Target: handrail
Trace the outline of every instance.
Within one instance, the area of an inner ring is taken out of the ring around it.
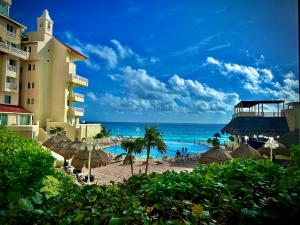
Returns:
[[[82,108],[76,107],[72,107],[74,111],[74,112],[83,113],[84,113],[84,109]]]
[[[7,30],[7,35],[11,37],[15,37],[14,38],[16,37],[16,33],[12,32]]]
[[[15,84],[10,83],[6,83],[6,87],[11,90],[16,90],[17,89],[17,85]]]
[[[84,98],[84,95],[79,93],[74,93],[74,97],[83,98]]]
[[[7,65],[7,69],[10,71],[17,72],[17,67],[12,65]]]
[[[4,49],[9,52],[19,55],[21,55],[26,58],[28,57],[29,53],[20,49],[6,44],[2,42],[0,42],[0,48]]]

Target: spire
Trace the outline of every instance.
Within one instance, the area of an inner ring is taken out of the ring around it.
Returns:
[[[45,9],[40,17],[38,17],[37,22],[37,28],[38,32],[42,33],[46,34],[45,33],[52,36],[53,28],[53,24],[54,24],[52,20],[49,15],[49,13],[47,9]]]
[[[49,13],[47,9],[46,8],[43,12],[43,14],[37,19],[45,19],[52,23],[53,23],[52,19],[50,18]]]

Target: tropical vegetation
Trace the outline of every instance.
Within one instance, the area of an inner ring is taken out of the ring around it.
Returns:
[[[161,154],[166,153],[167,147],[164,141],[163,140],[161,132],[158,130],[156,126],[151,126],[153,127],[149,127],[145,128],[145,132],[143,140],[145,148],[146,148],[146,163],[145,174],[149,173],[148,172],[148,169],[150,153],[151,149],[152,149],[156,148]]]
[[[122,153],[115,157],[118,159],[124,157],[123,164],[125,164],[129,163],[131,167],[131,173],[133,176],[133,165],[135,157],[135,154],[138,154],[142,152],[144,146],[143,139],[140,138],[132,139],[129,138],[124,140],[121,143],[121,147],[125,152],[126,153]]]
[[[77,186],[70,177],[53,169],[53,159],[48,151],[42,148],[32,140],[28,140],[8,131],[4,128],[0,128],[0,167],[1,171],[0,184],[0,224],[107,224],[111,225],[118,224],[230,224],[298,224],[298,216],[300,212],[300,167],[292,166],[285,168],[268,160],[259,160],[255,161],[250,159],[234,160],[222,164],[199,165],[191,172],[168,172],[161,174],[153,173],[149,175],[143,174],[133,176],[123,183],[101,186],[94,185],[88,186]],[[294,146],[292,156],[299,159],[299,146]]]
[[[102,129],[101,129],[100,133],[99,133],[94,137],[97,139],[108,137],[112,136],[111,135],[112,130],[111,129],[107,129],[106,127],[102,125]]]
[[[64,128],[63,127],[55,126],[56,127],[51,127],[50,130],[50,134],[54,135],[60,133],[64,131]]]
[[[215,133],[214,136],[214,138],[208,138],[207,143],[211,144],[213,147],[219,146],[220,145],[220,141],[219,138],[221,137],[220,133]]]

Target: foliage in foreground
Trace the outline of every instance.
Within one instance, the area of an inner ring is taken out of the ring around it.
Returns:
[[[37,185],[44,177],[53,173],[53,167],[54,159],[49,151],[44,149],[33,140],[27,139],[22,137],[18,134],[9,131],[4,127],[0,126],[0,169],[1,173],[0,180],[0,207],[7,205],[10,200],[16,198],[21,195],[25,196],[32,193],[32,189],[37,187]]]
[[[96,134],[95,138],[98,139],[108,137],[112,136],[111,135],[112,130],[110,128],[109,130],[105,127],[102,125],[102,131],[101,129],[100,133]]]
[[[20,199],[18,204],[11,204],[5,220],[8,224],[16,224],[21,221],[25,224],[111,224],[238,224],[296,224],[300,210],[300,171],[298,167],[293,167],[285,169],[269,161],[235,160],[221,165],[200,165],[191,173],[183,172],[179,173],[169,172],[160,175],[153,173],[149,175],[133,176],[123,184],[103,186],[90,186],[76,187],[67,184],[64,189],[70,194],[51,197],[47,200],[43,195],[37,194],[30,198]]]

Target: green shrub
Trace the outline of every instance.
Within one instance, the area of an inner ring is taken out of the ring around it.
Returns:
[[[300,146],[299,144],[297,145],[292,145],[290,148],[292,161],[293,160],[296,164],[300,169]]]
[[[144,175],[130,177],[125,183],[112,186],[108,185],[99,187],[95,185],[79,187],[67,185],[64,190],[68,190],[68,194],[61,194],[48,199],[42,198],[38,193],[31,198],[24,199],[12,207],[13,211],[6,216],[8,224],[14,224],[19,221],[30,224],[34,223],[39,224],[297,224],[300,211],[299,207],[300,197],[300,171],[297,167],[293,167],[285,169],[267,160],[258,161],[248,160],[234,160],[223,165],[199,165],[192,173],[184,172],[179,173],[169,172],[161,174],[152,173],[148,176]]]
[[[0,126],[0,169],[1,173],[0,180],[0,204],[1,208],[8,206],[6,205],[13,199],[17,199],[20,195],[25,196],[33,192],[33,187],[47,175],[53,173],[53,165],[54,159],[49,151],[44,149],[33,140],[24,138],[17,134],[9,131],[4,127]]]

